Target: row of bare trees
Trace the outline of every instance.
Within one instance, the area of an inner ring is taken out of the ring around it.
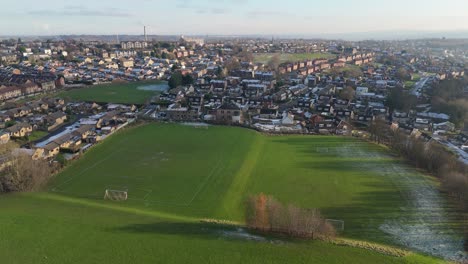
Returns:
[[[292,237],[316,239],[326,239],[333,238],[336,234],[334,227],[330,224],[326,222],[317,209],[303,209],[290,204],[284,205],[271,196],[261,194],[249,197],[246,203],[246,223],[248,228],[258,231],[268,233],[275,233],[287,235]]]
[[[3,166],[2,170],[0,172],[0,193],[14,192],[33,191],[38,189],[44,186],[50,178],[52,174],[52,168],[48,161],[42,160],[32,160],[30,156],[17,150],[17,146],[12,143],[0,145],[0,156],[2,160]]]
[[[391,134],[390,141],[390,147],[406,158],[410,163],[419,168],[426,170],[440,179],[445,190],[452,196],[462,202],[464,206],[468,208],[468,167],[462,162],[452,153],[447,150],[443,145],[434,141],[426,142],[414,137],[405,135],[399,132],[395,132]]]
[[[409,163],[418,168],[423,169],[440,179],[443,187],[450,195],[460,201],[464,207],[468,210],[468,166],[459,160],[456,155],[449,151],[446,147],[439,143],[434,141],[427,142],[419,138],[405,134],[399,131],[394,131],[390,129],[388,125],[375,123],[370,127],[371,139],[377,142],[384,142],[394,151],[405,158]]]

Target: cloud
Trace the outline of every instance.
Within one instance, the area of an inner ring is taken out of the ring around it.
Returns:
[[[249,12],[245,15],[249,18],[253,18],[270,17],[280,17],[278,16],[286,17],[290,15],[284,12],[274,11],[258,10],[254,10]]]
[[[66,6],[61,10],[36,10],[27,12],[29,15],[46,16],[81,16],[104,17],[129,17],[133,16],[133,14],[120,10],[116,8],[107,8],[104,10],[95,10],[82,6]]]
[[[197,14],[206,14],[219,15],[224,14],[231,13],[231,9],[227,7],[227,5],[242,4],[247,3],[248,0],[210,0],[211,4],[207,5],[198,3],[192,0],[176,0],[176,7],[180,9],[192,9]]]
[[[211,11],[212,14],[226,14],[231,12],[231,10],[226,8],[212,8]]]

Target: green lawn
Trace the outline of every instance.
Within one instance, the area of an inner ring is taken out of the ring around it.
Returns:
[[[356,78],[363,75],[363,71],[362,71],[360,66],[349,64],[347,64],[343,67],[337,67],[323,71],[326,73],[340,74],[344,74],[345,77]]]
[[[257,63],[264,63],[264,64],[268,63],[275,54],[279,54],[281,63],[288,62],[295,62],[300,61],[317,59],[322,58],[327,59],[336,58],[336,55],[335,55],[328,53],[299,53],[295,54],[285,53],[260,53],[258,54],[254,54],[254,62]]]
[[[404,205],[403,191],[408,187],[398,183],[396,176],[379,173],[380,168],[404,167],[379,147],[344,137],[316,137],[294,136],[269,137],[250,130],[228,127],[193,128],[188,126],[152,124],[122,131],[98,145],[60,174],[50,183],[49,192],[0,196],[0,256],[9,263],[287,263],[438,263],[433,259],[414,254],[404,258],[390,257],[366,250],[333,245],[322,242],[288,240],[284,238],[268,238],[262,242],[246,240],[235,228],[200,224],[199,219],[210,218],[243,221],[243,202],[248,195],[262,192],[273,195],[283,202],[289,202],[305,207],[319,207],[327,218],[341,219],[345,221],[344,237],[391,244],[388,236],[378,228],[385,220],[406,216],[399,208]],[[103,201],[104,189],[128,189],[129,200],[120,203]],[[416,172],[411,172],[404,177],[423,177]]]
[[[258,242],[232,238],[222,233],[233,229],[218,227],[140,210],[125,210],[121,207],[98,201],[91,201],[67,198],[50,194],[23,194],[2,196],[0,200],[0,221],[2,225],[0,229],[0,252],[2,263],[15,264],[35,263],[45,264],[98,263],[107,264],[152,263],[324,263],[440,263],[432,259],[418,255],[413,255],[403,258],[391,257],[361,249],[333,245],[321,242]]]
[[[48,135],[48,132],[42,131],[35,130],[37,131],[33,131],[29,136],[29,141],[33,142],[34,141],[38,140]]]
[[[412,75],[414,83],[415,82],[419,81],[421,78],[420,74],[419,73],[416,73],[412,74]]]
[[[410,89],[414,88],[414,87],[416,83],[415,81],[405,81],[405,87],[406,89]]]
[[[144,104],[154,96],[158,92],[139,89],[138,88],[142,86],[164,84],[163,82],[159,82],[135,82],[123,84],[112,84],[98,85],[66,91],[58,94],[59,97],[68,98],[72,100],[79,101],[101,102],[106,103],[115,103],[138,104]]]

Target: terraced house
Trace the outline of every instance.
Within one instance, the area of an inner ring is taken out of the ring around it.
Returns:
[[[9,133],[10,137],[13,138],[22,138],[28,136],[33,131],[33,127],[31,125],[24,123],[19,123],[21,124],[16,124],[6,129],[6,132]]]
[[[5,101],[3,100],[8,100],[14,98],[16,98],[22,95],[22,89],[19,87],[2,87],[4,88],[0,88],[0,100]]]

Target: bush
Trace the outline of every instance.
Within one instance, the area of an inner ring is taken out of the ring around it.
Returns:
[[[297,207],[291,204],[284,205],[271,196],[267,196],[263,194],[259,194],[248,199],[246,205],[246,224],[248,228],[266,233],[277,233],[299,238],[324,239],[329,239],[335,237],[336,233],[332,225],[326,222],[317,209],[305,209]]]

